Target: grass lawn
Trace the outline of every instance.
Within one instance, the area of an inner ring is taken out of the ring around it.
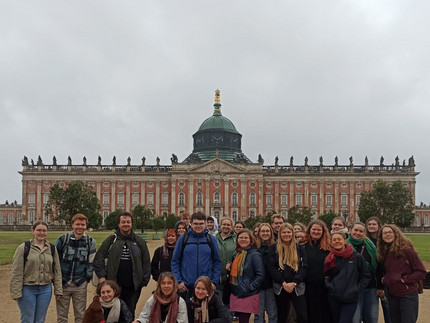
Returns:
[[[0,232],[0,265],[11,263],[13,256],[18,245],[29,239],[34,236],[29,232],[24,232],[21,231],[17,232]],[[95,239],[97,243],[98,248],[104,240],[113,232],[111,231],[98,231],[96,232],[90,232],[89,235]],[[54,243],[59,236],[70,231],[53,231],[48,233],[48,242]]]
[[[0,265],[11,263],[15,250],[19,244],[26,240],[30,239],[32,236],[31,232],[0,232]],[[430,234],[406,234],[414,243],[414,247],[423,261],[430,262]],[[97,247],[104,241],[104,239],[112,233],[112,231],[108,231],[98,232],[89,232],[89,234],[97,240]],[[65,232],[54,231],[56,232],[48,232],[48,241],[55,243],[56,239]]]

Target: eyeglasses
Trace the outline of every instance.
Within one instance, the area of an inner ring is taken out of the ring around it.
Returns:
[[[204,226],[205,224],[205,222],[192,222],[191,225],[198,226]]]
[[[394,234],[394,233],[390,231],[385,231],[387,232],[382,232],[382,235],[390,235]]]

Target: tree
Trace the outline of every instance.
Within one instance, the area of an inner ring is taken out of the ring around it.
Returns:
[[[145,228],[146,229],[150,229],[151,227],[151,220],[153,217],[155,212],[153,210],[141,205],[137,205],[133,210],[132,215],[133,215],[134,225],[136,229],[141,229],[142,234],[143,233]]]
[[[331,210],[321,215],[318,219],[323,221],[327,226],[329,228],[331,228],[331,224],[332,224],[334,218],[338,216],[340,216],[339,215],[335,213]]]
[[[118,218],[119,214],[123,213],[123,210],[121,209],[117,209],[117,210],[111,213],[105,218],[105,222],[104,222],[106,229],[111,230],[113,230],[117,228],[118,224]]]
[[[383,223],[393,223],[402,228],[411,226],[414,219],[413,210],[414,209],[411,191],[400,181],[395,181],[390,185],[382,181],[378,181],[373,186],[373,190],[362,193],[358,210],[359,219],[364,222],[372,216],[378,216]]]
[[[308,225],[311,220],[313,219],[314,213],[309,207],[301,206],[302,205],[298,205],[291,207],[288,211],[288,215],[287,222],[291,224],[293,224],[297,222],[300,222],[306,225]]]
[[[65,188],[60,187],[58,184],[54,184],[49,193],[49,198],[46,207],[46,214],[50,215],[52,218],[60,223],[65,223],[70,226],[71,224],[72,217],[78,213],[86,215],[89,221],[88,228],[98,228],[102,222],[102,217],[100,214],[100,204],[96,194],[91,186],[86,185],[83,181],[73,181],[66,184]]]
[[[259,215],[259,216],[254,217],[250,217],[244,221],[246,228],[252,230],[254,226],[257,222],[263,222],[263,217]]]
[[[166,224],[166,223],[163,216],[160,217],[156,216],[151,222],[152,222],[152,227],[155,231],[157,233],[161,230],[165,228]]]
[[[166,216],[165,224],[166,222],[166,228],[174,228],[176,223],[179,221],[180,221],[180,217],[178,217],[173,214],[170,214]]]

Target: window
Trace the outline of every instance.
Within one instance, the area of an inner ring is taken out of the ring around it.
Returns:
[[[424,216],[424,226],[429,226],[429,216],[430,215],[426,214]]]
[[[347,205],[347,195],[341,195],[341,203],[342,207],[346,207]]]
[[[421,226],[421,223],[419,214],[415,214],[415,226]]]
[[[232,219],[234,223],[237,221],[237,211],[233,211],[232,214]]]
[[[168,193],[163,193],[162,196],[162,205],[166,205],[164,206],[168,205],[169,196]]]
[[[14,213],[10,212],[8,218],[8,224],[11,224],[9,225],[13,224],[14,219],[13,214]]]
[[[287,218],[287,211],[282,211],[281,213],[282,217]]]
[[[358,207],[360,203],[361,195],[356,195],[356,206]]]
[[[238,204],[238,196],[236,192],[232,193],[232,204],[233,206],[237,206]]]
[[[169,184],[168,182],[163,182],[162,187],[164,188],[168,188]]]
[[[317,195],[313,194],[311,196],[311,205],[312,207],[316,207],[317,205]]]
[[[220,203],[220,194],[219,192],[215,192],[214,195],[214,203]]]
[[[139,194],[135,193],[132,196],[132,202],[133,206],[135,206],[139,204]]]
[[[250,193],[249,197],[250,201],[250,205],[253,206],[257,205],[256,204],[256,196],[254,192]]]
[[[108,204],[109,206],[109,194],[105,193],[104,195],[103,193],[103,205],[107,206]]]
[[[203,196],[201,192],[198,192],[196,195],[196,205],[201,206],[203,205]]]
[[[214,214],[214,215],[218,220],[219,218],[219,211],[215,211]]]
[[[153,184],[154,186],[153,182],[148,182],[147,186],[149,187],[147,188],[153,188]]]
[[[22,214],[20,213],[18,213],[18,221],[17,219],[19,225],[20,223],[21,225],[22,219]]]
[[[103,223],[107,217],[108,215],[109,217],[109,211],[105,210],[104,212],[103,210]]]
[[[44,216],[44,222],[48,223],[49,225],[49,216],[50,215],[46,214]]]
[[[154,195],[152,193],[148,193],[150,194],[147,194],[147,205],[154,205]]]
[[[254,218],[255,216],[255,211],[250,211],[250,218]]]
[[[30,211],[29,214],[29,223],[32,224],[33,224],[34,220],[34,211]]]
[[[118,182],[118,186],[119,188],[123,188],[124,186],[124,182]]]
[[[283,207],[287,207],[287,195],[283,194],[282,196],[281,194],[281,206]]]
[[[5,224],[5,218],[4,213],[0,213],[0,223],[1,225]]]
[[[139,182],[133,182],[133,188],[138,188],[139,186]]]
[[[266,194],[266,204],[267,206],[271,206],[272,204],[272,195],[268,194],[267,196]]]
[[[296,205],[302,205],[302,195],[296,195]]]
[[[326,195],[326,205],[327,207],[331,207],[332,205],[332,195]]]
[[[29,194],[29,205],[32,206],[35,204],[35,194]]]
[[[49,194],[43,194],[43,205],[46,205],[48,203],[49,199]]]
[[[118,205],[122,206],[123,204],[124,206],[124,194],[118,194]]]
[[[184,206],[185,204],[185,194],[182,192],[178,194],[178,198],[179,204],[180,206]]]

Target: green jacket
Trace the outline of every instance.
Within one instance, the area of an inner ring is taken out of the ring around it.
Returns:
[[[13,259],[11,272],[10,291],[12,299],[17,299],[22,297],[22,289],[23,285],[27,285],[32,286],[54,284],[54,295],[62,295],[62,282],[61,269],[58,254],[55,247],[55,256],[51,256],[51,248],[49,243],[45,240],[45,246],[43,250],[41,250],[35,245],[32,239],[27,259],[25,266],[24,263],[24,243],[18,246],[15,252]]]
[[[132,230],[129,235],[125,236],[120,233],[119,229],[117,229],[116,233],[105,239],[98,250],[94,259],[94,268],[97,276],[100,278],[104,277],[108,280],[112,280],[117,281],[117,275],[121,256],[124,244],[127,244],[130,251],[131,257],[133,276],[133,282],[135,290],[148,284],[150,277],[150,257],[148,248],[144,239],[136,235]],[[107,262],[104,261],[107,257]]]
[[[219,232],[216,235],[217,243],[218,241],[219,250],[221,261],[221,270],[222,268],[220,282],[221,285],[227,282],[228,278],[228,274],[226,268],[226,264],[230,262],[231,262],[232,256],[235,251],[236,245],[235,246],[236,240],[236,234],[232,231],[229,236],[227,236],[224,240],[221,236]]]

